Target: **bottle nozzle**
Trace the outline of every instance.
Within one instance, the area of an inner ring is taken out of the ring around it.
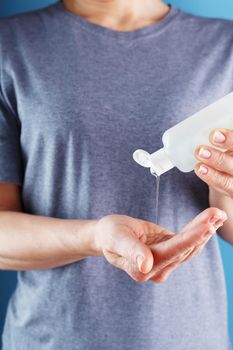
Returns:
[[[139,164],[144,167],[149,168],[151,168],[151,171],[159,176],[166,172],[174,167],[174,165],[166,153],[164,148],[162,148],[157,151],[151,154],[143,150],[136,150],[133,155],[133,159]]]

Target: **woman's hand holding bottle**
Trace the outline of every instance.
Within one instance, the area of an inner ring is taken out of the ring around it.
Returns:
[[[212,188],[222,194],[233,198],[233,130],[221,129],[215,129],[210,135],[210,142],[215,146],[224,151],[224,152],[212,147],[203,145],[204,146],[200,146],[196,149],[195,156],[200,162],[195,169],[196,174]]]

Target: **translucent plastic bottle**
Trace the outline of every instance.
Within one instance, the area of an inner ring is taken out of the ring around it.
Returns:
[[[212,130],[218,128],[222,128],[233,129],[233,93],[230,93],[223,98],[205,108],[199,112],[188,118],[166,131],[163,135],[162,139],[164,147],[151,154],[143,150],[138,150],[134,152],[133,157],[135,161],[146,168],[150,168],[152,173],[155,173],[159,176],[176,166],[182,172],[188,172],[193,170],[197,162],[196,158],[194,156],[194,151],[199,144],[210,145],[209,140],[209,135]]]

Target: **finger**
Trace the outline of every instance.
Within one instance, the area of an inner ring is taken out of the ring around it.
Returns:
[[[171,272],[175,269],[181,264],[189,260],[201,252],[206,244],[213,235],[209,234],[201,242],[201,243],[194,246],[189,249],[183,254],[179,253],[176,257],[173,258],[173,262],[169,264],[165,267],[160,269],[158,273],[157,271],[150,279],[157,283],[161,283],[166,281]],[[212,232],[219,228],[222,224],[222,218],[226,216],[224,212],[216,208],[209,208],[204,211],[200,214],[189,224],[185,228],[185,230],[190,229],[195,229],[195,225],[199,224],[209,223],[213,225]],[[219,214],[219,217],[215,216]],[[204,231],[206,229],[204,225]]]
[[[191,259],[200,253],[203,249],[205,244],[201,244],[201,245],[195,248],[191,249],[190,250],[183,258],[178,261],[180,262],[174,262],[170,264],[164,268],[158,273],[154,274],[153,277],[150,277],[150,280],[153,282],[158,284],[166,282],[166,281],[174,270],[182,263],[183,263]],[[207,242],[209,239],[208,240],[204,242],[207,243]]]
[[[205,240],[204,240],[202,244],[198,245],[197,246],[190,249],[186,253],[175,258],[175,261],[171,263],[161,270],[161,272],[155,275],[160,277],[160,273],[161,275],[163,271],[168,271],[170,275],[170,273],[181,264],[189,260],[190,260],[201,252],[211,237],[211,235]]]
[[[205,240],[201,243],[202,244],[196,246],[188,252],[188,253],[185,257],[183,261],[184,262],[191,259],[192,258],[197,255],[203,250],[205,246],[208,242],[210,240],[211,236],[210,236]],[[221,226],[219,223],[219,227]]]
[[[168,278],[173,271],[177,268],[178,264],[176,263],[172,263],[165,268],[159,273],[154,275],[150,280],[155,283],[164,283]]]
[[[202,225],[202,228],[199,228],[198,231],[204,232],[207,238],[203,238],[198,237],[198,240],[196,239],[195,243],[191,242],[189,247],[184,248],[184,246],[180,247],[180,244],[172,247],[165,250],[161,250],[158,246],[155,250],[155,265],[153,269],[150,273],[150,278],[160,275],[163,271],[169,269],[170,266],[174,266],[176,267],[193,256],[196,247],[201,247],[205,245],[212,235],[214,231],[213,229],[208,231],[206,235],[206,226]],[[194,232],[190,231],[190,236],[197,231],[192,230]]]
[[[200,146],[196,149],[195,154],[196,158],[203,163],[221,172],[228,173],[228,174],[233,175],[233,156],[228,153],[224,152],[222,152],[211,147],[205,146]]]
[[[207,223],[213,224],[213,225],[218,223],[218,220],[220,220],[220,224],[222,221],[222,223],[227,220],[227,216],[225,212],[217,208],[211,207],[212,208],[207,208],[207,209],[203,211],[198,215],[189,223],[183,228],[182,232],[188,231],[196,227],[201,224],[209,224]]]
[[[220,190],[229,195],[229,196],[233,196],[233,176],[226,174],[214,169],[211,167],[201,163],[200,163],[195,167],[195,171],[196,175],[200,178],[210,186],[214,187],[215,189]]]
[[[125,232],[125,230],[113,236],[111,246],[111,252],[123,257],[128,260],[128,261],[134,268],[137,267],[139,271],[145,274],[150,272],[153,266],[153,255],[149,247],[138,239],[134,233],[130,232]]]
[[[225,129],[216,129],[212,131],[209,137],[210,142],[214,145],[223,149],[233,151],[233,130]]]
[[[170,262],[174,262],[178,260],[178,262],[182,261],[182,260],[187,252],[194,247],[204,243],[207,238],[211,237],[214,232],[215,234],[215,229],[213,225],[209,223],[205,224],[202,224],[187,231],[182,232],[176,235],[166,242],[160,243],[155,247],[155,266],[157,260],[162,262],[162,264]]]
[[[227,218],[226,213],[216,208],[209,208],[200,214],[188,225],[184,228],[180,234],[176,235],[173,239],[173,241],[177,240],[178,244],[177,243],[176,249],[185,252],[185,250],[188,254],[192,254],[192,250],[201,246],[204,246],[215,232],[223,225],[223,223]]]
[[[173,262],[168,265],[164,268],[158,272],[154,274],[149,278],[155,283],[162,283],[166,281],[170,275],[180,264],[185,262],[189,260],[199,254],[203,249],[209,238],[206,240],[205,240],[203,244],[196,246],[198,247],[191,248],[182,258],[181,256],[178,258],[180,259],[175,262]]]
[[[195,247],[202,244],[204,245],[211,236],[222,224],[225,219],[226,221],[226,214],[222,211],[216,208],[209,208],[200,214],[190,223],[184,228],[180,234],[175,235],[166,242],[162,242],[158,244],[150,245],[150,247],[154,255],[154,267],[152,270],[151,275],[156,274],[173,262],[180,263],[191,253]]]
[[[204,248],[206,244],[209,240],[209,237],[205,242],[204,240],[204,244],[202,244],[194,248],[185,258],[182,262],[182,263],[192,259],[192,258],[196,256],[200,253],[201,253]]]

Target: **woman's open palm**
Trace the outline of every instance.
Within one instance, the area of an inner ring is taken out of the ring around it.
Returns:
[[[227,218],[224,212],[216,208],[208,208],[200,214],[182,230],[179,234],[175,234],[153,223],[123,215],[112,215],[106,216],[99,221],[97,225],[97,229],[95,238],[97,246],[109,263],[123,270],[136,281],[144,282],[150,279],[157,283],[164,282],[173,270],[182,263],[200,252],[212,235],[223,223]]]

